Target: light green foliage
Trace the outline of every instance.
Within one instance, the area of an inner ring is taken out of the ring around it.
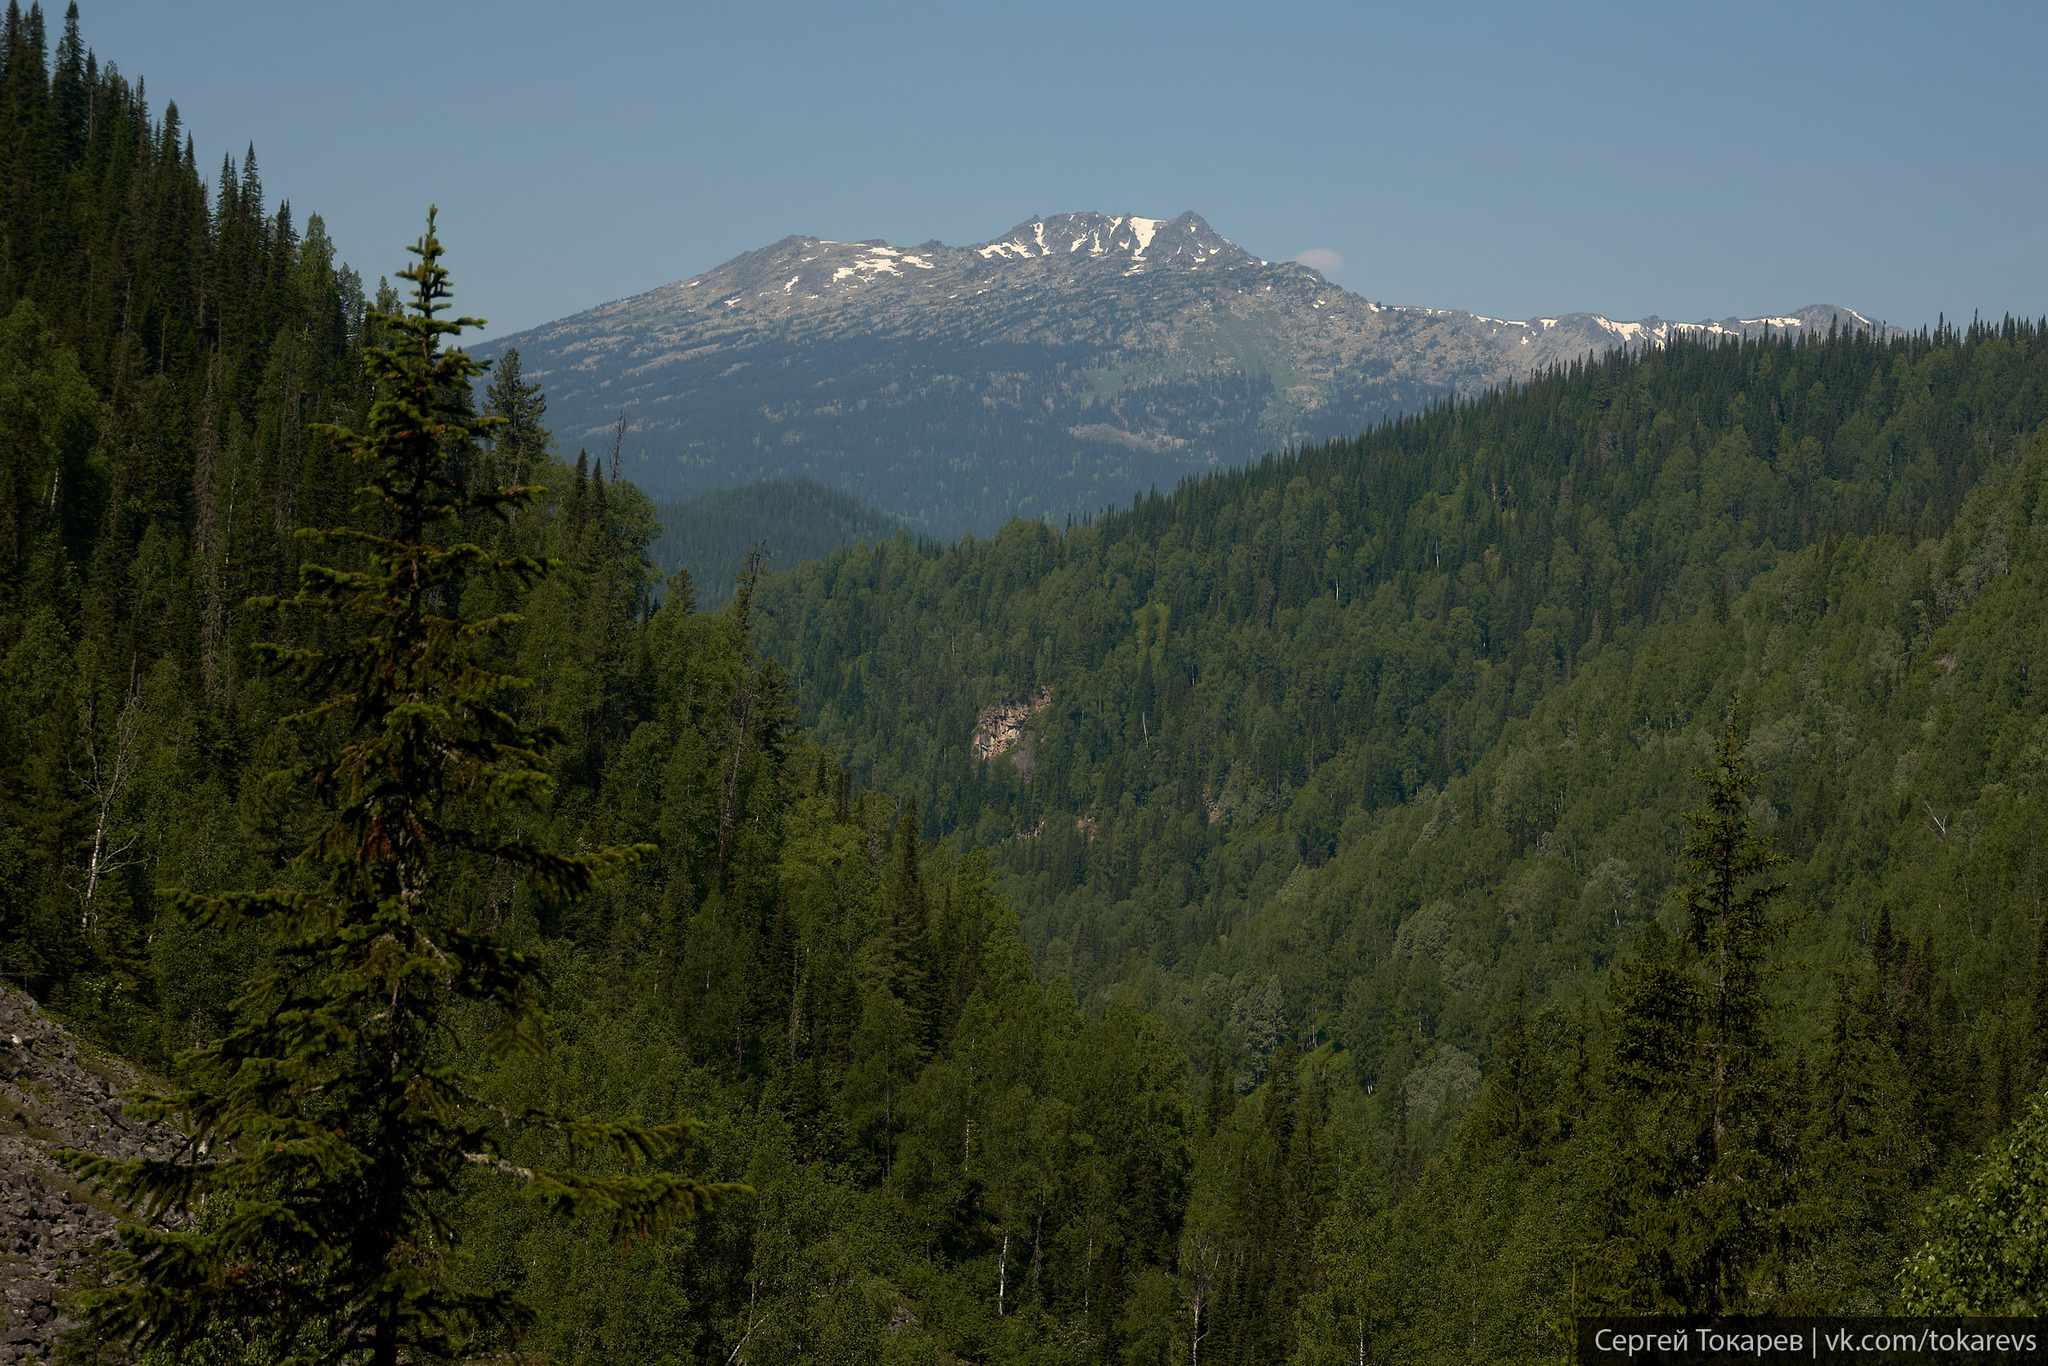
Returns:
[[[1388,1254],[1383,1194],[1365,1171],[1359,1171],[1341,1191],[1337,1207],[1317,1228],[1315,1253],[1321,1284],[1303,1296],[1299,1308],[1299,1340],[1292,1361],[1298,1366],[1360,1366],[1381,1356],[1395,1327],[1399,1293],[1396,1264]]]
[[[1928,1213],[1927,1241],[1907,1258],[1900,1279],[1899,1302],[1904,1311],[1911,1314],[2034,1317],[2048,1300],[2048,1097],[2035,1096],[2020,1123],[1997,1143],[1962,1191],[1939,1198]]]

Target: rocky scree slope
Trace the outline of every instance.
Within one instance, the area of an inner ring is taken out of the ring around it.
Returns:
[[[50,1155],[61,1148],[77,1148],[123,1158],[171,1156],[179,1137],[167,1129],[129,1119],[119,1096],[142,1085],[141,1076],[124,1064],[79,1047],[66,1030],[43,1015],[30,997],[0,984],[0,1363],[50,1360],[56,1338],[72,1324],[66,1308],[71,1292],[96,1250],[112,1246],[118,1213],[106,1196],[67,1174]]]
[[[1354,432],[1383,416],[1453,392],[1480,391],[1588,353],[1660,342],[1678,328],[1730,336],[1871,325],[1852,310],[1818,305],[1780,316],[1681,324],[1655,318],[1620,323],[1587,313],[1514,322],[1451,310],[1383,306],[1333,284],[1305,265],[1256,259],[1191,212],[1170,220],[1082,213],[1036,218],[976,247],[903,246],[792,236],[695,277],[490,343],[487,355],[518,347],[527,376],[546,386],[550,419],[566,447],[609,444],[611,425],[625,412],[630,476],[659,497],[772,477],[805,476],[836,486],[931,533],[988,532],[1012,515],[1053,517],[1127,501],[1133,492],[1285,446]]]

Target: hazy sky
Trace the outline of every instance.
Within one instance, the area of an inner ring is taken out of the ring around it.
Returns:
[[[345,257],[372,280],[398,266],[430,200],[439,203],[461,306],[506,332],[686,277],[789,234],[970,244],[1036,215],[1087,209],[1168,217],[1192,208],[1245,248],[1271,259],[1305,253],[1337,281],[1371,298],[1518,318],[1574,310],[1693,319],[1837,302],[1907,326],[1972,312],[2048,314],[2048,5],[1817,4],[1544,6],[1012,3],[984,5],[256,4],[81,0],[86,42],[179,107],[208,167],[253,139],[269,194],[324,216]]]

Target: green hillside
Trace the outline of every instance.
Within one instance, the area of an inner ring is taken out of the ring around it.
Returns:
[[[1356,821],[1469,773],[1538,702],[1600,660],[1633,658],[1649,631],[1718,609],[1801,546],[1839,546],[1844,535],[1939,536],[1984,470],[2008,467],[2042,417],[2044,360],[2035,328],[2016,326],[1886,344],[1850,334],[1811,344],[1676,345],[1639,360],[1614,359],[1239,472],[1211,477],[1064,535],[1027,522],[943,549],[893,541],[780,576],[762,594],[763,645],[791,668],[810,730],[855,768],[916,794],[935,826],[1002,854],[1028,935],[1046,965],[1097,986],[1132,979],[1140,964],[1198,963],[1246,905],[1266,902],[1295,866],[1319,867],[1355,836]],[[968,739],[983,708],[1047,690],[1051,701],[1030,726],[1031,779],[1012,762],[978,764]],[[1667,707],[1636,723],[1671,729],[1692,719]]]
[[[688,500],[656,504],[662,530],[649,547],[649,556],[666,576],[687,569],[703,604],[714,605],[731,598],[736,575],[754,546],[765,547],[771,567],[791,568],[805,561],[821,559],[838,547],[888,539],[902,524],[871,509],[849,495],[807,479],[785,479],[708,491]]]
[[[2048,323],[1669,348],[1606,361],[1198,482],[1066,530],[1031,522],[941,547],[898,534],[766,576],[746,571],[716,611],[657,569],[658,510],[635,485],[556,458],[542,391],[508,369],[473,393],[425,238],[413,303],[337,264],[318,221],[267,206],[253,153],[206,184],[177,122],[65,32],[51,64],[35,9],[0,46],[0,441],[0,973],[93,1047],[147,1066],[179,1095],[128,1113],[185,1129],[152,1163],[57,1152],[25,1113],[8,1132],[21,1180],[113,1204],[148,1193],[179,1216],[89,1248],[48,1222],[49,1316],[83,1359],[432,1361],[520,1351],[567,1362],[1551,1362],[1588,1312],[2039,1312],[2041,1249],[2030,1214],[2048,1141],[2048,938],[2040,905],[2048,650]],[[820,493],[753,490],[725,506],[734,531],[851,527],[857,515]]]
[[[1483,1303],[1488,1360],[1542,1348],[1532,1333],[1574,1293],[1594,1303],[1703,1303],[1614,1272],[1569,1289],[1574,1264],[1613,1246],[1615,1129],[1570,1121],[1615,1099],[1616,993],[1648,927],[1683,934],[1671,899],[1706,746],[1738,692],[1761,779],[1745,810],[1788,860],[1771,1087],[1799,1087],[1783,1144],[1798,1154],[1779,1219],[1809,1220],[1785,1286],[1750,1302],[1880,1308],[1891,1296],[1918,1191],[2012,1116],[2040,1074],[2031,826],[2048,725],[2025,683],[2044,641],[2032,528],[2039,526],[2042,332],[2013,323],[1889,344],[1844,335],[1820,343],[1671,348],[1638,361],[1614,360],[1184,489],[1062,536],[1026,524],[936,553],[898,542],[844,554],[763,587],[763,641],[791,666],[809,727],[851,764],[919,795],[929,819],[990,850],[1042,973],[1073,980],[1086,1002],[1140,1006],[1241,1092],[1305,1049],[1338,1108],[1349,1087],[1373,1173],[1330,1240],[1387,1239],[1375,1293],[1409,1351],[1433,1360],[1464,1330],[1430,1305]],[[1507,1036],[1543,1083],[1514,1153],[1487,1146]],[[1050,694],[1015,751],[983,763],[968,742],[982,707]]]

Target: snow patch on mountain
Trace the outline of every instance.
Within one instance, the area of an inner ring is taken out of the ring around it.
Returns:
[[[1615,349],[1664,345],[1674,337],[1795,336],[1871,325],[1855,311],[1818,306],[1755,318],[1618,320],[1589,311],[1516,321],[1450,309],[1387,305],[1331,283],[1315,265],[1337,266],[1335,255],[1269,263],[1243,250],[1190,211],[1172,219],[1090,212],[1033,216],[980,244],[845,242],[794,234],[690,279],[507,338],[484,351],[517,345],[529,376],[545,385],[564,440],[607,439],[622,408],[632,408],[648,486],[675,494],[771,474],[827,476],[883,507],[934,502],[933,531],[990,530],[1012,511],[1040,517],[1096,497],[1101,479],[1167,487],[1184,474],[1255,458],[1260,452],[1348,433],[1451,393],[1475,393]]]

